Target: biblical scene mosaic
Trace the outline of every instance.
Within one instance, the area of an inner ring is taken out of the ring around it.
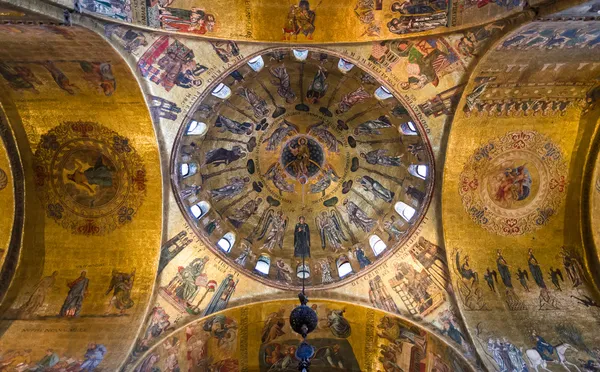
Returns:
[[[83,11],[122,22],[132,23],[191,36],[204,36],[236,41],[289,42],[311,43],[318,42],[354,42],[407,37],[416,34],[444,33],[465,26],[475,26],[523,11],[526,2],[522,0],[481,1],[463,0],[425,0],[421,1],[395,0],[348,0],[342,1],[320,0],[272,1],[267,4],[260,1],[223,0],[218,2],[210,2],[202,0],[115,0],[108,2],[101,0],[83,0],[78,3]],[[68,7],[74,6],[70,2],[63,0],[52,0]]]
[[[11,6],[0,8],[0,90],[2,146],[0,152],[0,257],[0,369],[8,371],[297,371],[299,339],[288,321],[303,280],[320,324],[307,339],[315,348],[312,370],[389,371],[600,371],[597,225],[598,193],[598,7],[593,1],[579,4],[509,1],[352,1],[350,5],[326,0],[280,2],[175,0],[171,1],[59,1],[65,7],[80,6],[81,13],[31,1],[20,5],[71,18],[72,24]]]
[[[134,370],[143,371],[184,369],[198,371],[206,370],[227,371],[298,371],[296,350],[301,339],[289,326],[289,312],[297,305],[289,300],[285,301],[260,303],[240,308],[229,309],[195,321],[174,332],[160,344],[146,352]],[[439,340],[437,336],[409,321],[380,311],[340,302],[316,300],[309,303],[319,316],[319,326],[311,335],[311,343],[316,349],[310,368],[317,371],[341,370],[346,371],[408,370],[445,371],[467,371],[468,367],[462,356]]]

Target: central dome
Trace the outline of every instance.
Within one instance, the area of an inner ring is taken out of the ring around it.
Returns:
[[[173,159],[173,182],[181,209],[197,235],[214,251],[230,264],[263,282],[281,288],[299,287],[304,276],[308,287],[334,287],[376,266],[386,256],[398,249],[420,222],[429,202],[432,186],[433,165],[430,147],[419,126],[386,87],[348,60],[319,50],[296,50],[278,48],[243,62],[213,84],[206,95],[199,99],[180,130]]]

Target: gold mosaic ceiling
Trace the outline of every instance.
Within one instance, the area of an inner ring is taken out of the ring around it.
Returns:
[[[276,49],[245,61],[218,82],[199,100],[180,130],[172,165],[173,180],[180,207],[197,234],[231,265],[268,284],[283,288],[299,286],[303,274],[311,286],[333,286],[373,267],[409,237],[422,218],[430,199],[433,162],[429,144],[402,104],[373,77],[348,61],[316,50]],[[221,52],[224,56],[235,44],[222,44]]]

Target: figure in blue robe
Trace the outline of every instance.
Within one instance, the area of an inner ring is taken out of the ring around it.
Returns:
[[[498,251],[497,254],[497,265],[498,271],[503,282],[506,288],[513,288],[511,276],[510,271],[508,265],[506,261],[503,257],[500,251]]]
[[[554,352],[554,347],[543,339],[541,336],[537,335],[534,334],[534,339],[536,343],[535,349],[539,352],[540,356],[546,361],[552,361],[554,360],[550,357]],[[549,355],[545,354],[549,352]]]
[[[361,247],[357,247],[355,251],[356,257],[359,263],[361,269],[371,264],[371,261],[366,256],[364,251]]]
[[[70,288],[59,314],[60,317],[74,317],[78,316],[81,311],[82,305],[84,299],[87,294],[87,290],[89,282],[89,280],[86,276],[86,271],[82,271],[79,277],[72,282],[66,284]]]
[[[90,372],[95,370],[102,361],[107,351],[106,347],[100,344],[90,343],[86,352],[84,356],[84,362],[81,364],[80,371]]]

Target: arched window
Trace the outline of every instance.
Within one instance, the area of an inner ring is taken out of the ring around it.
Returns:
[[[230,252],[235,242],[235,236],[232,232],[228,232],[217,242],[217,246],[226,253]]]
[[[208,126],[203,122],[199,122],[195,120],[192,120],[188,126],[188,128],[186,132],[186,135],[203,135],[207,132],[208,128]]]
[[[382,86],[376,90],[374,94],[377,99],[381,100],[385,100],[390,98],[393,97],[393,96],[390,91],[386,88]]]
[[[195,218],[199,219],[207,214],[210,209],[210,205],[205,201],[200,201],[200,202],[190,207],[190,211]]]
[[[181,163],[180,166],[180,175],[184,178],[186,178],[196,174],[198,167],[196,163],[192,162],[190,163]]]
[[[341,58],[340,58],[338,62],[338,68],[342,73],[346,73],[350,71],[354,66],[352,63]]]
[[[338,274],[340,278],[342,278],[354,272],[348,258],[346,255],[342,255],[337,259],[336,263],[338,270]]]
[[[400,131],[405,135],[418,135],[418,133],[417,129],[415,125],[412,121],[409,121],[400,125]]]
[[[299,264],[296,269],[297,277],[301,279],[307,279],[309,278],[311,274],[310,272],[310,268],[308,264]]]
[[[369,243],[371,248],[376,256],[377,256],[383,252],[387,247],[387,246],[379,236],[375,235],[371,235],[369,239]]]
[[[408,222],[412,221],[411,220],[414,216],[416,212],[416,210],[412,207],[403,202],[400,201],[395,204],[395,207],[394,207],[396,211],[402,218]]]
[[[293,52],[294,55],[297,60],[302,61],[306,60],[308,56],[308,50],[298,50],[294,49]]]
[[[253,71],[258,72],[264,67],[264,61],[262,57],[260,56],[258,56],[253,58],[248,61],[248,64]]]
[[[255,270],[262,274],[267,275],[269,274],[270,268],[270,263],[271,261],[269,256],[265,254],[261,254],[258,259],[255,268]]]
[[[427,165],[410,165],[408,169],[409,173],[416,177],[423,179],[426,179],[427,175],[428,169]]]
[[[214,96],[222,99],[226,99],[230,97],[231,95],[231,89],[226,85],[220,82],[217,86],[211,93]]]

